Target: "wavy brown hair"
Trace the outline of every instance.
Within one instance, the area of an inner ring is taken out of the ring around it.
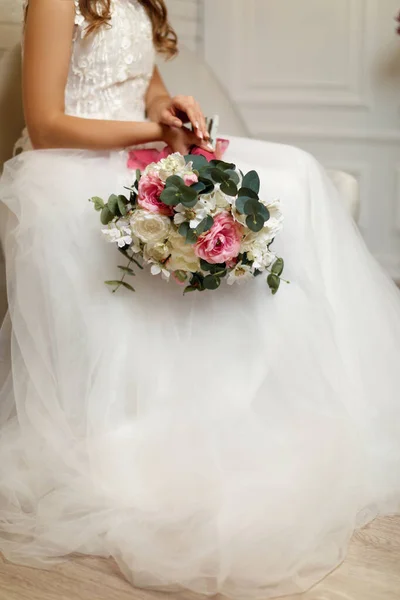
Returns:
[[[177,54],[177,36],[168,19],[168,12],[164,0],[138,0],[140,4],[144,7],[152,23],[154,44],[157,51],[165,55],[170,58]],[[79,0],[79,6],[81,13],[85,18],[89,24],[87,28],[87,35],[109,22],[111,15],[111,0]]]

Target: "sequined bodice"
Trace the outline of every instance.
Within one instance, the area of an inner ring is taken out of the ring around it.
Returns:
[[[138,121],[145,120],[145,94],[153,72],[155,57],[152,34],[152,26],[144,7],[136,0],[111,0],[111,18],[109,26],[105,26],[85,37],[86,22],[79,10],[78,1],[75,0],[75,24],[69,73],[65,93],[65,110],[67,114],[85,118]],[[17,149],[29,149],[29,140],[26,132],[18,144]]]

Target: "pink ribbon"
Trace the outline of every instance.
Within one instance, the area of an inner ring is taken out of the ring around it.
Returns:
[[[156,149],[143,149],[131,150],[129,151],[127,164],[128,168],[134,170],[138,169],[142,171],[150,164],[161,160],[172,154],[172,150],[167,146],[162,150],[160,151]],[[216,142],[215,152],[209,152],[197,147],[190,154],[197,155],[202,155],[209,161],[214,159],[221,160],[229,146],[229,140],[219,138]]]

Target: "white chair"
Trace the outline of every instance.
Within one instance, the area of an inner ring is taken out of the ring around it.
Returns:
[[[179,57],[173,61],[160,63],[160,70],[172,94],[180,93],[192,95],[199,99],[205,113],[209,115],[218,114],[220,118],[220,130],[222,134],[244,137],[248,137],[248,131],[239,113],[230,99],[228,94],[211,70],[198,56],[183,47]],[[21,94],[21,69],[20,46],[16,42],[13,47],[5,53],[0,62],[0,173],[3,163],[11,157],[14,143],[18,138],[24,125]],[[358,215],[359,201],[359,192],[357,180],[349,174],[331,170],[329,174],[337,187],[350,213],[355,219]],[[4,263],[0,255],[0,324],[6,309]],[[6,218],[5,207],[0,204],[0,241]]]

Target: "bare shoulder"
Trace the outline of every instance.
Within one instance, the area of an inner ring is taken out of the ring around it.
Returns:
[[[40,20],[43,24],[53,20],[53,26],[57,26],[58,23],[63,21],[68,24],[73,24],[75,12],[75,4],[74,0],[24,0],[24,7],[26,11],[27,19],[27,23]]]

